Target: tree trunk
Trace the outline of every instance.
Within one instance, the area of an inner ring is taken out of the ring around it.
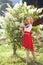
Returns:
[[[16,51],[17,49],[14,45],[13,50],[13,55],[16,55]]]

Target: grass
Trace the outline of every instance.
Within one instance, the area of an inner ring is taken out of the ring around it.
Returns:
[[[23,58],[27,57],[26,56],[26,54],[25,49],[19,49],[18,48],[17,53],[19,57],[11,55],[13,54],[13,51],[11,45],[5,46],[7,45],[1,45],[0,48],[0,65],[27,65],[25,64],[27,63],[20,59]],[[36,51],[37,61],[40,63],[36,65],[41,65],[40,62],[43,64],[43,53],[37,53]],[[32,59],[32,54],[30,52],[30,56],[29,56],[31,61],[31,65],[34,65],[33,58]],[[29,63],[28,65],[30,65]],[[22,58],[20,58],[20,57],[21,57]]]

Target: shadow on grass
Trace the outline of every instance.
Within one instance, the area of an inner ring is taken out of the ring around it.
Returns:
[[[35,63],[32,61],[26,64],[29,65],[43,65],[43,64],[39,62]],[[27,63],[25,62],[20,61],[18,62],[14,62],[14,64],[22,64],[22,65]]]
[[[21,61],[26,62],[26,60],[18,55],[17,53],[16,56],[17,57],[21,59]]]
[[[26,64],[26,60],[18,55],[19,54],[14,55],[18,58],[20,58],[20,61],[14,62],[12,62],[16,64],[17,63],[22,63],[22,65]],[[40,61],[35,63],[34,62],[32,59],[31,62],[27,63],[27,65],[43,65]]]
[[[31,60],[30,65],[43,65],[41,62],[35,62],[35,64],[33,60],[32,62]]]

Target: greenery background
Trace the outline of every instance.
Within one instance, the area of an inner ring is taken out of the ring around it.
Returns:
[[[18,26],[15,25],[14,20],[8,17],[8,19],[6,21],[8,23],[8,26],[7,27],[6,30],[8,33],[7,33],[7,38],[6,38],[6,35],[4,35],[4,39],[3,39],[3,35],[2,34],[4,33],[4,34],[6,34],[5,32],[2,31],[0,31],[0,39],[2,37],[2,39],[0,40],[0,63],[1,65],[26,65],[25,58],[26,57],[26,52],[25,49],[21,47],[21,45],[18,44],[18,42],[20,42],[21,37],[19,35],[21,35],[21,31],[18,30],[20,28]],[[33,26],[32,32],[31,32],[33,37],[34,45],[35,46],[35,53],[36,53],[37,61],[40,63],[37,63],[37,65],[43,65],[43,25]],[[17,31],[17,29],[19,34],[16,35],[17,42],[15,43],[15,41],[13,40],[13,42],[12,42],[12,39],[14,39],[14,36],[12,36],[15,33],[14,31],[16,30]],[[33,58],[30,52],[30,60],[31,60],[31,63],[29,63],[34,65]],[[16,47],[12,47],[16,45],[17,46],[16,55],[13,55],[14,50],[13,49]],[[4,4],[6,3],[2,3],[0,4],[0,10],[5,9],[3,8],[3,4],[5,6]],[[3,18],[3,17],[2,18],[0,18],[0,25],[2,26],[2,30],[4,27],[3,27],[3,24],[1,22]],[[13,24],[14,27],[12,28],[12,25],[11,25],[12,30],[10,31],[10,27],[9,27],[9,24]],[[11,6],[13,6],[12,2],[9,1],[9,2],[7,1],[7,2],[11,4]],[[11,13],[12,10],[12,8],[11,11],[9,11],[9,13],[14,14],[14,13]],[[5,14],[5,17],[7,18]],[[18,10],[18,12],[20,11]],[[16,16],[17,14],[15,14]],[[14,31],[12,31],[14,29]],[[10,34],[8,34],[10,32]],[[8,38],[10,38],[10,40]],[[6,11],[6,10],[3,10]],[[9,20],[9,19],[11,19]],[[1,6],[2,6],[2,7]],[[1,8],[2,8],[2,9]],[[14,12],[14,11],[13,11]],[[5,12],[6,13],[6,12]],[[1,14],[2,15],[2,14]],[[18,17],[19,18],[19,17]],[[22,19],[21,20],[22,20]],[[10,22],[9,21],[10,21]],[[9,22],[9,23],[8,23]],[[2,35],[2,36],[1,36]],[[10,36],[9,36],[10,35]],[[20,37],[20,38],[19,37]],[[11,41],[10,40],[11,40]],[[12,44],[13,44],[13,45]],[[15,45],[14,44],[15,44]],[[16,45],[17,44],[17,45]]]

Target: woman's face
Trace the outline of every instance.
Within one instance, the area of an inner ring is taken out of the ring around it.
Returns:
[[[29,17],[26,21],[27,24],[30,24],[31,23],[31,19]]]

